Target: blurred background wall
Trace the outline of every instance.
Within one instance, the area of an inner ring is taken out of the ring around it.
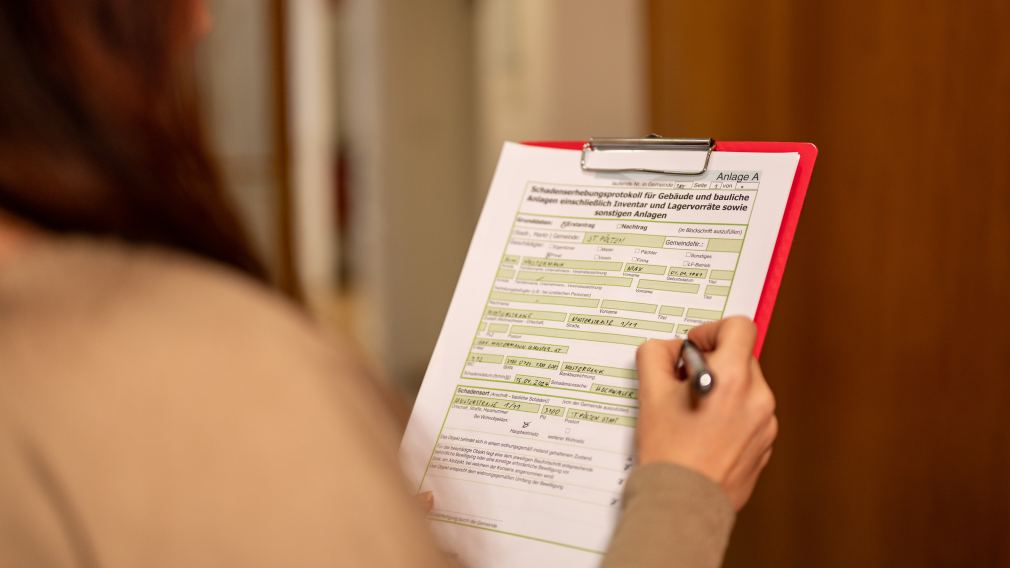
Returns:
[[[502,143],[506,140],[560,137],[578,139],[602,132],[637,132],[645,128],[646,98],[643,51],[644,3],[636,1],[617,3],[600,0],[429,0],[421,3],[402,0],[348,0],[341,5],[344,34],[342,105],[347,120],[341,143],[345,150],[348,239],[347,294],[359,343],[408,394],[417,390],[447,307]]]
[[[271,13],[267,0],[213,0],[208,3],[214,19],[214,29],[199,46],[203,101],[211,137],[216,147],[221,168],[262,254],[276,269],[280,261],[278,194],[277,180],[278,174],[274,94],[275,66],[271,34]]]
[[[336,222],[336,94],[337,66],[336,25],[332,3],[325,0],[207,0],[214,20],[214,30],[200,46],[199,60],[210,135],[217,148],[222,169],[261,252],[273,268],[278,286],[296,296],[303,297],[318,310],[325,310],[336,288],[341,248]]]
[[[813,141],[821,152],[763,356],[764,369],[778,397],[782,428],[776,452],[751,504],[740,516],[727,561],[728,566],[1010,566],[1010,142],[1010,46],[1002,29],[1010,19],[1010,5],[1003,0],[924,3],[910,0],[827,2],[793,0],[694,2],[666,0],[213,0],[217,28],[200,53],[212,129],[232,188],[282,286],[303,295],[322,322],[353,337],[382,377],[409,397],[415,392],[441,325],[502,141],[646,134]]]
[[[1004,1],[939,2],[852,0],[845,2],[770,1],[681,2],[653,0],[648,7],[652,127],[663,132],[697,132],[723,138],[811,140],[821,150],[763,356],[763,365],[779,401],[781,432],[774,457],[749,508],[741,515],[727,565],[740,566],[1010,566],[1010,176],[1010,45],[1002,28],[1010,21],[1010,4]]]

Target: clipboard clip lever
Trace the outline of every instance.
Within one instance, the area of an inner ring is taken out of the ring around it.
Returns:
[[[580,163],[582,171],[607,172],[635,172],[673,175],[694,176],[702,175],[707,172],[712,153],[716,143],[713,138],[666,138],[653,134],[643,138],[591,138],[582,147]],[[701,151],[706,153],[704,161],[700,169],[680,170],[653,168],[623,167],[609,167],[591,166],[587,164],[587,159],[592,152],[620,151],[640,151],[642,150]]]

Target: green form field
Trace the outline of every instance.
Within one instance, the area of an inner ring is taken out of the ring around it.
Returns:
[[[546,353],[566,354],[570,347],[562,345],[535,343],[516,341],[505,339],[481,338],[477,338],[474,343],[475,346],[484,347],[490,347],[504,349],[517,349],[528,350]]]
[[[700,288],[698,284],[674,282],[644,279],[640,279],[637,287],[641,289],[660,290],[665,291],[691,293],[697,293]]]
[[[629,277],[609,276],[604,276],[528,271],[520,271],[516,281],[578,284],[602,286],[621,286],[626,287],[630,286],[633,279]]]
[[[579,409],[569,408],[565,418],[605,424],[610,424],[634,427],[636,418]]]
[[[638,302],[634,302],[614,300],[602,300],[601,308],[618,310],[631,311],[654,314],[657,308],[657,304],[653,304]]]
[[[661,306],[659,312],[660,315],[673,316],[683,316],[685,309],[682,307],[665,306]]]
[[[643,337],[639,337],[617,334],[556,328],[514,325],[510,328],[512,334],[562,338],[630,345],[639,345],[647,340]]]
[[[571,314],[568,321],[572,323],[607,326],[620,327],[626,329],[639,329],[664,332],[672,332],[674,327],[671,323],[615,317],[611,316],[601,315]]]
[[[587,307],[594,308],[598,307],[600,301],[596,299],[565,296],[515,293],[493,291],[490,296],[491,300],[520,302],[525,303]]]
[[[706,287],[705,292],[706,295],[715,296],[728,296],[730,288],[729,286],[724,286],[710,285]]]
[[[518,374],[513,378],[516,384],[545,387],[549,386],[551,382],[550,378]]]
[[[494,333],[506,333],[508,330],[508,324],[500,323],[489,323],[488,327],[488,331]]]
[[[695,326],[686,324],[682,324],[677,326],[677,333],[680,334],[686,334]]]
[[[497,272],[497,279],[504,279],[509,280],[515,277],[516,271],[512,269],[506,268],[500,268]]]
[[[716,320],[722,318],[722,312],[718,310],[712,310],[691,308],[687,310],[687,317],[689,318],[707,320]]]
[[[732,280],[734,276],[735,271],[731,270],[716,270],[714,269],[710,271],[709,278],[715,280]]]
[[[481,322],[478,327],[478,331],[483,331],[486,329],[487,325],[487,323],[485,322]]]
[[[657,275],[663,275],[666,270],[666,266],[634,263],[627,263],[624,268],[624,272],[633,273]]]
[[[596,393],[633,399],[638,399],[638,390],[633,388],[621,387],[596,383],[595,383],[591,385],[590,391]]]
[[[553,360],[548,360],[515,356],[510,356],[505,359],[505,365],[525,367],[548,370],[557,370],[559,367],[559,361]]]
[[[586,244],[647,247],[661,248],[664,246],[666,237],[662,235],[648,235],[629,233],[589,232],[584,234],[583,243]]]
[[[743,239],[709,239],[706,249],[707,251],[720,252],[740,252],[742,249]]]
[[[516,255],[505,255],[502,260],[502,264],[513,265],[517,264],[520,260],[520,256]]]
[[[499,354],[477,353],[471,352],[467,359],[467,363],[487,363],[500,364],[503,362],[504,356]]]
[[[632,379],[637,379],[637,372],[633,369],[618,368],[584,363],[566,362],[561,367],[561,371],[576,373]]]
[[[453,397],[452,405],[457,406],[475,407],[538,413],[539,413],[541,405],[536,403],[479,397],[458,394]]]
[[[668,276],[686,278],[705,278],[708,273],[708,269],[675,267],[671,267],[668,272]]]
[[[541,414],[552,416],[563,416],[564,411],[564,407],[547,405],[544,405],[542,409]]]
[[[595,270],[602,271],[617,271],[621,269],[622,264],[618,262],[605,261],[577,260],[527,257],[522,260],[522,267],[548,268],[571,269]]]
[[[494,317],[510,319],[529,319],[536,320],[565,321],[567,314],[563,312],[515,309],[507,308],[488,308],[485,312],[485,317]]]

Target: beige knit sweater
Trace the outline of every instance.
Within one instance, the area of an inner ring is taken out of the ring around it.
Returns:
[[[304,316],[277,296],[229,270],[178,254],[81,238],[50,238],[34,244],[0,267],[0,567],[161,567],[442,566],[447,563],[426,530],[421,512],[401,479],[394,455],[400,431],[374,390],[361,376],[348,352],[324,339]],[[733,521],[733,512],[722,490],[704,477],[674,465],[641,467],[629,480],[622,519],[603,564],[607,566],[715,566],[720,563]]]

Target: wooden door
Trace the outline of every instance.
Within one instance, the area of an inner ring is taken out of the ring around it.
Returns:
[[[727,566],[1010,566],[1010,38],[1010,4],[1004,0],[954,2],[851,0],[842,3],[795,0],[697,2],[652,0],[649,9],[652,130],[666,135],[813,141],[821,151],[763,357],[765,371],[778,397],[781,432],[773,458],[750,506],[739,516]]]

